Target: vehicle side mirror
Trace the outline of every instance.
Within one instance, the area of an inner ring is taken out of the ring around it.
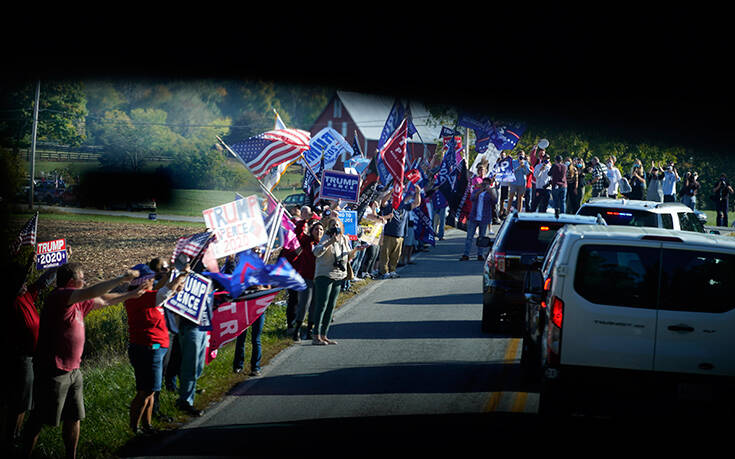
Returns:
[[[486,236],[484,236],[478,238],[476,244],[479,247],[486,248],[492,246],[492,239]]]
[[[712,234],[720,235],[721,234],[719,230],[710,230],[709,233]]]

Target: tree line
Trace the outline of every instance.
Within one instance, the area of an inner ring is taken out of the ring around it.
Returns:
[[[73,146],[92,145],[101,147],[100,166],[107,171],[123,171],[134,174],[150,169],[150,157],[166,157],[172,160],[159,168],[158,172],[167,176],[175,187],[203,189],[235,189],[254,180],[243,167],[233,167],[233,159],[217,145],[217,135],[230,144],[273,128],[275,109],[288,127],[309,129],[334,93],[333,88],[305,86],[261,81],[209,80],[196,81],[140,80],[41,81],[38,141]],[[635,159],[640,159],[646,169],[653,163],[675,162],[681,174],[691,170],[699,172],[703,195],[707,196],[722,172],[732,179],[735,170],[724,153],[702,150],[643,139],[630,140],[604,130],[572,129],[532,120],[516,148],[529,152],[542,137],[550,141],[549,154],[554,155],[606,158],[614,154],[622,173],[628,172]],[[13,85],[0,89],[0,146],[9,154],[3,159],[5,175],[23,171],[16,163],[20,150],[30,145],[32,114],[36,81]],[[432,113],[451,118],[451,107],[430,107]],[[16,178],[10,178],[3,183],[3,193],[21,181]],[[468,155],[471,161],[476,153],[471,141]],[[711,204],[700,198],[705,208]]]

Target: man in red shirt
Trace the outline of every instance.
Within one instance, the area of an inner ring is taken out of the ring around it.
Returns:
[[[48,296],[40,318],[39,336],[34,365],[35,376],[34,397],[36,402],[25,428],[25,455],[30,458],[43,425],[57,426],[63,418],[62,437],[65,445],[67,457],[75,457],[80,433],[80,422],[85,416],[82,388],[83,382],[80,366],[85,341],[84,318],[90,311],[140,296],[152,286],[152,279],[135,290],[124,293],[110,293],[115,287],[139,277],[139,272],[127,269],[123,275],[85,288],[84,273],[80,263],[70,263],[57,268],[57,287]]]

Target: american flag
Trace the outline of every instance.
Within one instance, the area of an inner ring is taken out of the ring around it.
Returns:
[[[15,242],[13,249],[13,253],[17,253],[22,245],[29,245],[34,246],[36,243],[37,230],[38,216],[38,211],[25,225],[20,232]]]
[[[272,168],[281,164],[294,161],[309,149],[310,133],[306,131],[295,129],[278,129],[269,131],[232,145],[232,149],[258,179],[262,180]]]
[[[171,263],[174,263],[177,257],[182,253],[187,255],[191,258],[197,257],[208,245],[211,242],[216,238],[211,231],[206,231],[186,237],[179,238],[172,255]]]

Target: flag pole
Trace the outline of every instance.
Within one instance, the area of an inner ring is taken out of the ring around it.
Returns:
[[[273,222],[273,227],[270,234],[263,260],[267,263],[272,251],[273,246],[275,242],[277,232],[281,224],[281,220],[285,209],[283,206],[279,206],[276,214],[276,218]]]
[[[285,208],[279,199],[276,198],[265,186],[255,174],[253,174],[261,189],[264,193],[274,201],[275,201],[277,205]],[[229,153],[237,159],[250,171],[245,162],[218,136],[215,136],[218,140],[226,149]],[[286,209],[286,214],[289,218],[293,218],[287,210]]]

